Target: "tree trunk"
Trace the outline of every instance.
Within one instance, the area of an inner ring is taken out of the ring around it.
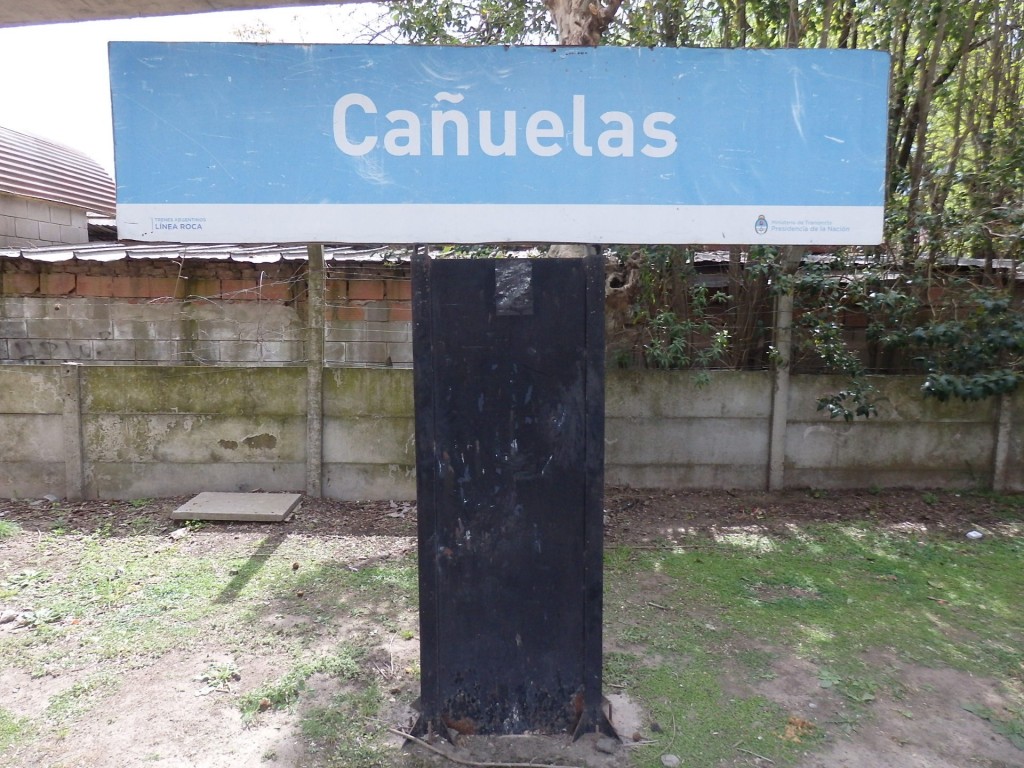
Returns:
[[[599,44],[603,34],[611,22],[622,3],[622,0],[610,0],[606,3],[601,0],[594,2],[590,0],[544,0],[557,27],[560,45],[571,45],[594,46]]]
[[[622,0],[610,0],[606,3],[587,0],[544,0],[556,25],[560,45],[598,46],[603,34],[621,5]],[[552,245],[547,253],[551,257],[574,257],[579,258],[585,256],[585,247],[580,245]]]
[[[914,155],[910,161],[910,172],[907,209],[907,231],[904,241],[904,258],[906,264],[916,257],[921,243],[919,236],[920,223],[919,202],[924,191],[928,132],[930,112],[938,63],[946,37],[948,11],[943,5],[939,10],[927,63],[921,70],[917,98],[913,107],[914,120],[908,127],[908,150],[912,146]],[[929,259],[935,258],[935,254],[929,251]],[[912,126],[913,134],[909,134]]]

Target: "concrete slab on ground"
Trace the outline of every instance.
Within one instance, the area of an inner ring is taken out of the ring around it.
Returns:
[[[201,492],[171,513],[171,518],[175,520],[231,521],[240,522],[283,522],[301,503],[301,494],[285,493]]]

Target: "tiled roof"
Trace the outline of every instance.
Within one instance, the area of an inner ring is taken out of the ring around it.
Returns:
[[[0,259],[24,258],[31,261],[62,262],[71,260],[109,262],[127,259],[210,260],[232,261],[259,264],[307,259],[307,246],[300,244],[226,244],[204,245],[164,243],[156,244],[109,241],[96,241],[89,243],[20,248],[14,247],[0,248]],[[354,261],[398,264],[411,262],[413,249],[393,246],[347,245],[324,245],[324,261],[337,263]],[[725,251],[700,251],[693,255],[695,265],[703,271],[723,270],[729,263],[729,253]],[[957,259],[941,258],[936,263],[945,268],[982,269],[985,265],[982,260],[965,258]],[[993,260],[992,267],[1001,270],[1016,268],[1016,279],[1024,281],[1024,264],[1005,259]],[[542,256],[543,250],[525,248],[499,251],[494,254],[524,257]],[[830,261],[832,255],[811,255],[805,256],[805,263]],[[853,260],[858,266],[879,265],[876,260],[864,257]],[[433,257],[453,256],[443,250],[430,249]]]
[[[111,216],[115,214],[115,186],[113,181],[99,164],[75,150],[43,139],[0,127],[0,193],[60,203],[95,213]]]
[[[9,0],[0,3],[0,27],[65,22],[196,13],[242,9],[260,9],[287,6],[324,4],[340,0],[20,0]]]
[[[277,262],[283,260],[306,260],[308,248],[304,245],[250,245],[228,244],[205,245],[165,244],[140,244],[117,242],[95,242],[84,244],[75,244],[25,248],[0,248],[0,258],[23,258],[34,261],[59,262],[74,260],[108,262],[126,259],[223,260],[260,264]],[[349,261],[408,262],[411,256],[411,250],[383,247],[333,246],[329,245],[324,248],[325,261]]]

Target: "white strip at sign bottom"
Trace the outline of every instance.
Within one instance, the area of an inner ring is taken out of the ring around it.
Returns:
[[[302,242],[347,243],[544,243],[553,242],[606,244],[637,243],[649,244],[758,245],[873,245],[883,243],[883,208],[874,206],[758,206],[456,204],[118,204],[117,217],[118,235],[122,239],[150,242],[209,243]]]

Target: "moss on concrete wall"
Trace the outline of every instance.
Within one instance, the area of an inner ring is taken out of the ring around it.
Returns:
[[[123,366],[98,367],[89,366],[83,369],[83,401],[87,413],[215,414],[221,416],[252,417],[284,417],[305,416],[306,375],[304,367],[269,367]]]
[[[81,368],[83,449],[90,494],[120,498],[234,489],[299,490],[305,487],[306,375],[305,367],[87,366]],[[940,403],[922,398],[919,378],[878,377],[879,417],[846,424],[815,409],[815,399],[844,385],[842,380],[823,376],[794,376],[786,443],[786,480],[788,485],[824,487],[985,486],[992,477],[998,404]],[[609,371],[607,383],[606,479],[618,484],[688,487],[765,487],[772,383],[767,373],[714,372],[703,386],[695,374],[683,372]],[[409,498],[414,492],[413,389],[410,369],[327,369],[324,376],[324,491],[337,498]],[[60,481],[53,463],[61,458],[64,407],[59,366],[0,366],[0,442],[0,495],[60,493],[60,488],[40,486]],[[1024,392],[1012,398],[1014,425],[1007,448],[1010,489],[1024,486]]]
[[[324,372],[324,417],[373,416],[413,418],[413,378],[411,369],[333,368]]]

